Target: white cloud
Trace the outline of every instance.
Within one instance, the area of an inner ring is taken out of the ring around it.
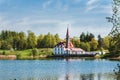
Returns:
[[[52,3],[53,1],[54,0],[50,0],[46,1],[45,3],[43,3],[42,7],[45,8],[49,7]]]
[[[38,35],[41,34],[47,34],[49,32],[53,34],[59,33],[57,34],[59,34],[61,38],[65,38],[66,30],[68,26],[66,25],[69,24],[70,36],[71,37],[75,36],[79,37],[82,31],[83,32],[87,32],[87,31],[92,33],[95,34],[96,37],[99,33],[100,34],[103,36],[106,36],[109,32],[111,29],[112,28],[104,27],[102,26],[104,25],[93,25],[87,24],[89,25],[85,24],[87,25],[80,24],[82,25],[75,25],[77,21],[78,24],[79,22],[80,21],[66,20],[61,20],[57,19],[59,20],[55,19],[57,20],[54,19],[50,20],[52,19],[47,19],[41,20],[39,19],[25,18],[17,20],[8,20],[10,19],[0,17],[0,31],[3,30],[9,30],[20,31],[18,32],[22,31],[27,32],[29,30],[33,31],[34,33]],[[101,27],[103,28],[100,28]]]
[[[86,4],[86,12],[92,11],[92,10],[97,8],[99,5],[97,4],[98,0],[89,0]]]
[[[98,13],[101,14],[99,13],[107,14],[111,14],[112,12],[112,4],[110,3],[106,4],[102,4],[102,1],[100,0],[89,0],[86,4],[86,8],[85,12],[87,13],[90,12],[94,13]]]
[[[94,9],[98,7],[98,5],[92,5],[88,7],[87,6],[86,12],[92,11]]]
[[[88,0],[87,5],[92,5],[96,3],[97,2],[99,1],[97,0]]]
[[[3,30],[7,30],[18,31],[18,32],[22,31],[27,32],[29,30],[33,31],[34,32],[38,35],[41,33],[41,34],[45,34],[49,32],[53,34],[59,33],[62,38],[64,38],[64,33],[66,32],[67,24],[71,25],[72,23],[72,21],[66,20],[59,20],[51,19],[53,20],[49,19],[41,20],[39,19],[25,18],[17,20],[14,20],[0,17],[0,25],[1,23],[0,27],[0,31]]]

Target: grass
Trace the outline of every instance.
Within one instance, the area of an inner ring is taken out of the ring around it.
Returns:
[[[52,53],[53,49],[51,48],[39,48],[41,49],[36,49],[37,51],[35,55],[36,56],[33,56],[33,52],[31,51],[34,49],[20,50],[0,50],[0,55],[16,55],[17,57],[17,59],[31,59],[35,58],[36,59],[40,58],[40,55],[52,55],[53,51]]]

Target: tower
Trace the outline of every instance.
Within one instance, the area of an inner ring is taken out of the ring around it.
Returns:
[[[66,48],[68,48],[69,44],[69,29],[67,27],[66,39]]]

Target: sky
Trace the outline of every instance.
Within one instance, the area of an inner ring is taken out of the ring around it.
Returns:
[[[0,31],[5,30],[17,31],[19,32],[23,31],[23,32],[27,33],[29,30],[33,32],[37,35],[43,34],[47,34],[49,32],[53,34],[54,34],[58,33],[61,38],[65,38],[66,34],[67,27],[69,28],[70,36],[71,37],[75,36],[78,37],[79,37],[82,32],[88,33],[87,32],[93,33],[97,38],[98,33],[99,34],[103,37],[107,36],[108,34],[111,30],[112,26],[111,24],[107,22],[106,17],[108,17],[112,15],[112,0],[0,0]]]

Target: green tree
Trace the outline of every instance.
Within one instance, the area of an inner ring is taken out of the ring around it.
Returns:
[[[51,35],[51,41],[50,39],[51,46],[50,47],[52,48],[57,44],[59,40],[57,41],[56,42],[56,37],[53,35]],[[59,38],[59,37],[58,36],[58,38]]]
[[[111,37],[109,36],[107,36],[103,38],[103,48],[105,49],[109,49],[110,45],[110,43]]]
[[[51,47],[51,42],[52,38],[51,40],[51,34],[49,33],[46,35],[45,35],[41,43],[42,43],[44,48],[48,48]]]
[[[90,41],[94,38],[95,38],[94,34],[90,33],[89,37],[89,41]]]
[[[93,51],[97,50],[98,42],[94,37],[90,42],[91,51]]]
[[[98,38],[98,48],[101,52],[102,54],[103,52],[103,39],[99,33]]]
[[[90,44],[87,42],[80,42],[80,48],[81,48],[86,51],[90,51]]]
[[[85,42],[86,40],[86,36],[84,32],[82,32],[82,34],[80,36],[80,40],[81,42]]]
[[[80,43],[80,42],[79,38],[75,37],[74,36],[71,40],[72,44],[73,42],[74,47],[79,47]]]
[[[14,36],[12,44],[13,45],[13,49],[18,50],[19,45],[20,43],[19,44],[20,37],[18,36]]]
[[[33,48],[32,51],[32,55],[33,57],[37,56],[38,52],[39,51],[35,48]]]
[[[60,42],[61,40],[58,34],[55,34],[54,37],[56,39],[56,43]]]
[[[42,48],[43,47],[43,43],[44,35],[41,34],[41,36],[40,34],[37,40],[37,46],[38,48]]]
[[[110,46],[109,50],[110,52],[113,56],[117,55],[120,56],[120,45],[119,47],[120,41],[120,12],[119,14],[120,10],[120,0],[113,0],[113,2],[112,9],[113,13],[111,17],[106,17],[108,20],[108,22],[111,22],[113,26],[113,27],[109,35],[113,38],[110,40]]]
[[[8,41],[2,40],[1,44],[2,42],[1,49],[5,50],[9,50],[13,47],[9,44],[11,43],[6,42]]]
[[[1,50],[2,43],[1,39],[0,42],[0,48]]]
[[[37,39],[34,33],[30,31],[28,31],[28,36],[27,40],[28,46],[29,49],[34,48],[36,47],[37,43]]]
[[[17,49],[19,50],[23,50],[27,48],[27,45],[26,36],[24,32],[20,32],[19,35],[19,37],[17,41]]]
[[[80,41],[83,42],[88,42],[92,40],[93,37],[94,39],[94,34],[87,32],[87,33],[86,35],[83,31],[82,34],[80,36]]]

